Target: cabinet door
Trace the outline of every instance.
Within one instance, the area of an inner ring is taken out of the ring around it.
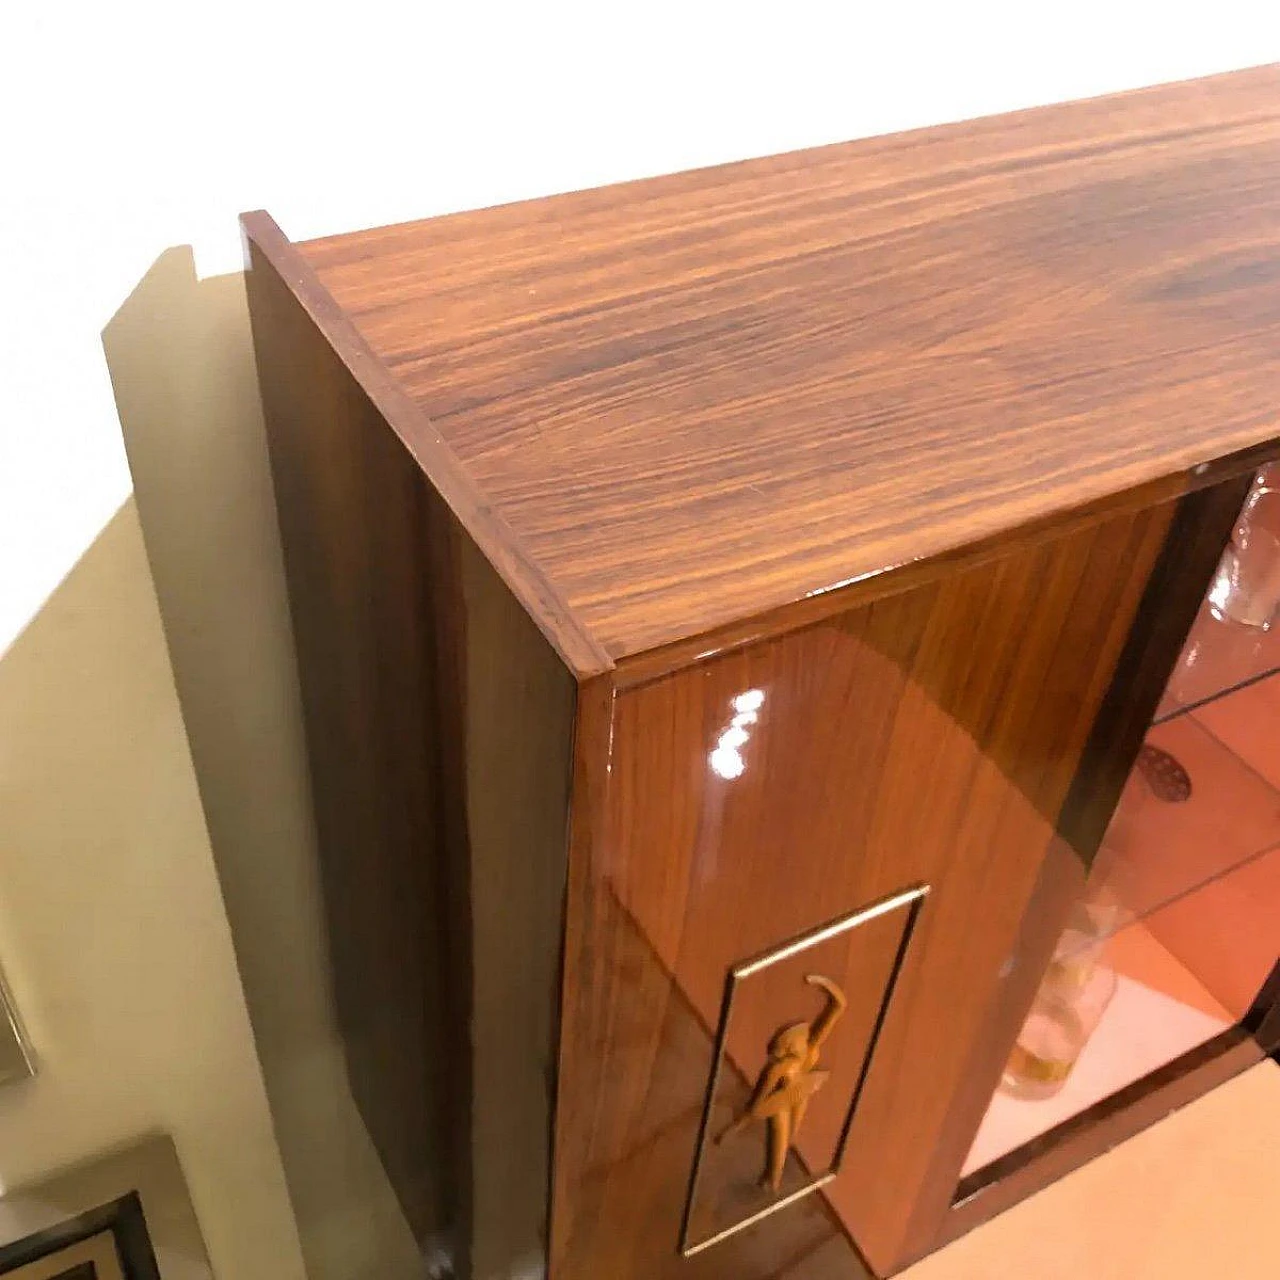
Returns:
[[[994,1038],[1007,1048],[962,1170],[947,1236],[960,1232],[1259,1059],[1280,1043],[1280,627],[1271,626],[1280,614],[1280,465],[1244,479],[1248,494],[1217,569],[1207,581],[1177,565],[1150,599],[1149,620],[1185,618],[1188,598],[1202,604],[1180,653],[1168,643],[1153,644],[1140,623],[1095,736],[1095,747],[1061,823],[1069,852],[1028,915],[1023,944],[1032,981],[1003,1012],[1017,1023]],[[1235,481],[1203,499],[1232,510],[1243,490]]]
[[[860,1275],[859,1255],[886,1275],[935,1241],[1006,1048],[993,1033],[998,1013],[1020,1000],[1019,941],[1041,877],[1063,845],[1062,814],[1139,631],[1153,632],[1145,613],[1174,561],[1206,580],[1231,520],[1220,501],[1204,496],[1110,516],[857,606],[815,625],[726,653],[616,693],[594,767],[594,840],[576,842],[571,861],[552,1236],[553,1278],[732,1277],[736,1280]],[[785,1139],[785,1161],[771,1163],[769,1143]]]

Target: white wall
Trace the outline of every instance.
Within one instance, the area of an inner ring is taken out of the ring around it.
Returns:
[[[234,279],[200,294],[164,250],[190,244],[205,276],[234,272],[240,262],[235,213],[264,206],[296,237],[417,216],[1249,65],[1280,57],[1280,6],[1274,0],[928,0],[927,4],[271,3],[271,0],[9,6],[0,25],[0,955],[32,1022],[45,1074],[0,1098],[0,1181],[34,1175],[153,1124],[175,1132],[216,1264],[228,1280],[288,1276],[290,1263],[255,1272],[252,1256],[278,1259],[296,1248],[235,969],[238,960],[314,1278],[325,1258],[387,1234],[375,1225],[386,1204],[346,1214],[365,1192],[321,1183],[359,1137],[308,1133],[308,1111],[295,1103],[312,1090],[335,1099],[341,1090],[323,993],[296,696],[248,370],[241,288]],[[100,334],[145,276],[147,302],[115,336],[122,407],[131,404],[137,511]],[[279,936],[303,1007],[282,1005],[268,942]],[[139,541],[138,511],[160,597],[160,614]],[[166,663],[167,638],[196,773]],[[358,1259],[330,1262],[327,1274],[350,1280]],[[92,551],[48,607],[42,606],[77,558]],[[272,914],[291,900],[301,913],[290,922]]]
[[[1269,0],[1088,0],[1044,6],[1021,0],[927,0],[901,4],[697,2],[442,4],[428,0],[321,4],[256,0],[120,0],[107,4],[10,5],[0,31],[6,54],[0,101],[5,139],[0,278],[4,287],[0,447],[0,650],[12,638],[122,500],[129,483],[96,334],[162,248],[193,243],[202,274],[238,265],[237,211],[267,206],[291,235],[305,236],[1253,64],[1280,57],[1280,6]]]

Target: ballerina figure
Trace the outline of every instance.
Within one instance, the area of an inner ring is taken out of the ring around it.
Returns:
[[[800,1022],[781,1028],[769,1043],[769,1058],[758,1079],[745,1109],[715,1139],[717,1145],[755,1120],[767,1121],[766,1165],[759,1183],[776,1193],[780,1189],[787,1153],[803,1120],[810,1098],[828,1079],[830,1072],[816,1069],[821,1047],[848,1005],[845,995],[833,981],[821,975],[808,974],[805,981],[822,989],[827,994],[827,1003],[812,1022]]]

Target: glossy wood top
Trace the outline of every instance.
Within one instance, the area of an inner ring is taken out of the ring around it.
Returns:
[[[457,458],[482,512],[497,517],[573,620],[610,658],[620,659],[1073,509],[1280,435],[1280,68],[1274,67],[305,243],[296,250],[420,417],[413,427]]]

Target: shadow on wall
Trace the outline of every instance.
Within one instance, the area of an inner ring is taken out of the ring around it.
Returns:
[[[136,501],[270,1105],[311,1280],[420,1278],[421,1260],[349,1094],[330,992],[299,694],[243,277],[240,273],[198,281],[189,246],[163,252],[105,329],[102,336],[135,485]]]
[[[0,1090],[0,1187],[9,1192],[157,1129],[174,1137],[216,1274],[248,1280],[303,1280],[303,1262],[172,680],[134,502],[124,503],[0,661],[0,932],[7,976],[36,1052],[37,1077]]]

